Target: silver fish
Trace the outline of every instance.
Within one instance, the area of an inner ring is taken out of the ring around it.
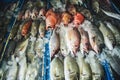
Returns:
[[[102,33],[104,38],[104,42],[106,46],[109,50],[112,50],[113,49],[113,45],[115,45],[115,41],[116,43],[115,38],[111,30],[107,27],[101,22],[100,23],[99,22],[100,26],[99,28]]]
[[[80,54],[82,53],[80,52],[77,53],[77,58],[76,58],[78,66],[79,66],[79,71],[80,75],[79,73],[80,80],[92,80],[92,72],[90,66],[88,62],[86,62],[86,57],[85,59],[84,55]]]
[[[56,29],[54,29],[54,30],[51,37],[50,36],[49,46],[50,52],[50,56],[53,57],[60,48],[60,39],[57,33],[56,34]]]
[[[75,59],[76,58],[74,58],[69,55],[67,55],[64,60],[64,68],[65,80],[79,80],[79,68],[77,63]]]
[[[114,35],[116,40],[116,44],[120,44],[120,32],[118,28],[117,30],[117,27],[113,25],[109,22],[106,22],[108,28],[112,31]]]
[[[42,39],[39,37],[40,38],[36,38],[38,39],[36,40],[34,49],[36,53],[36,55],[37,55],[42,58],[43,56],[44,51],[44,47],[45,43],[44,45],[44,39]]]
[[[50,64],[50,72],[51,80],[64,80],[64,66],[61,60],[57,57],[55,57]]]
[[[78,6],[79,2],[81,6],[83,4],[83,0],[67,0],[72,4],[77,4]]]
[[[90,52],[89,50],[89,55],[87,56],[88,60],[89,63],[92,71],[92,76],[93,80],[100,80],[105,78],[105,76],[103,75],[105,75],[103,67],[100,62],[95,55],[96,53],[95,52],[91,50]]]
[[[30,32],[33,37],[35,37],[37,34],[38,29],[39,25],[39,21],[36,20],[32,22],[31,31],[32,32]]]
[[[120,15],[118,14],[107,11],[106,11],[102,9],[102,13],[103,11],[107,16],[112,17],[116,19],[120,20]]]
[[[28,60],[28,61],[32,61],[35,55],[35,50],[34,49],[35,45],[36,37],[34,37],[30,36],[29,41],[28,47],[27,48],[26,53]]]
[[[42,39],[45,35],[45,31],[46,27],[45,29],[46,25],[46,24],[44,20],[42,20],[39,26],[39,33],[41,38],[42,36]]]

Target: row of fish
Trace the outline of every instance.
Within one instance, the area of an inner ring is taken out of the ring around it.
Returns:
[[[93,51],[89,51],[89,55],[85,56],[80,52],[78,52],[76,57],[71,57],[73,56],[68,55],[63,59],[60,58],[60,56],[56,56],[51,62],[50,67],[50,72],[51,80],[104,80],[105,78],[105,73],[103,67],[100,62],[95,55],[96,53]]]

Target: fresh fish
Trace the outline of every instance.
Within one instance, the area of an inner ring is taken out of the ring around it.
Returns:
[[[42,20],[39,26],[39,33],[41,38],[43,38],[45,35],[45,30],[46,24],[44,20]]]
[[[24,54],[27,48],[28,44],[29,40],[28,42],[29,39],[27,39],[17,44],[15,51],[15,55],[26,55]]]
[[[64,68],[65,80],[79,80],[79,68],[77,63],[75,59],[76,58],[74,58],[69,55],[65,57],[64,62]]]
[[[18,58],[17,56],[16,62],[17,60],[19,67],[18,65],[19,68],[18,73],[17,80],[25,80],[25,76],[27,67],[27,61],[25,56],[19,56]]]
[[[89,35],[88,34],[83,28],[79,27],[78,28],[78,29],[81,35],[81,43],[80,48],[81,46],[81,51],[82,53],[87,52],[88,54],[88,52],[91,48],[91,46],[89,40]]]
[[[36,38],[38,39],[36,40],[34,49],[37,55],[42,58],[44,51],[44,40],[40,38]]]
[[[106,46],[109,50],[112,50],[114,46],[116,41],[115,42],[115,38],[111,30],[107,27],[101,22],[100,23],[99,22],[100,26],[99,28],[102,33],[104,38],[104,42]]]
[[[64,25],[60,24],[59,27],[58,26],[56,32],[57,32],[60,38],[60,51],[63,56],[67,56],[69,54],[67,46],[66,42],[67,43],[65,39],[65,36],[64,36],[66,33],[67,26],[66,28]]]
[[[80,79],[81,80],[92,80],[92,72],[90,66],[86,60],[87,59],[83,56],[85,55],[82,55],[79,51],[77,54],[76,61],[77,59],[77,63],[79,67],[79,71],[80,75],[79,73],[80,77],[79,75]]]
[[[14,39],[14,38],[17,33],[19,25],[19,23],[16,23],[14,27],[12,29],[10,33],[10,39]]]
[[[82,24],[84,20],[84,16],[80,13],[76,13],[76,15],[74,15],[74,18],[73,22],[76,27],[77,27],[81,24]]]
[[[98,28],[93,25],[90,21],[86,20],[85,20],[82,25],[79,26],[81,27],[86,31],[88,32],[89,38],[90,43],[93,50],[97,53],[101,52],[101,50],[104,46],[103,47],[104,43],[104,39],[102,34]]]
[[[109,22],[106,22],[108,28],[112,31],[114,35],[116,40],[116,44],[120,44],[120,32],[118,28],[117,30],[117,27],[113,25]]]
[[[5,57],[8,58],[13,54],[16,46],[16,41],[12,40],[10,40],[7,48],[5,53]]]
[[[70,24],[70,22],[72,18],[72,17],[69,13],[65,12],[63,13],[62,14],[62,18],[61,23],[62,21],[64,25],[68,25],[69,22]]]
[[[39,21],[36,20],[32,22],[31,29],[31,33],[30,31],[31,35],[31,36],[35,37],[37,35],[37,31],[39,30],[37,30],[39,26]]]
[[[31,62],[33,63],[28,64],[28,67],[27,67],[25,80],[36,80],[37,76],[38,76],[39,68],[40,67],[37,59],[33,61]]]
[[[100,7],[99,0],[92,0],[92,8],[94,12],[98,13],[100,11]]]
[[[36,37],[34,37],[30,36],[29,40],[28,44],[29,43],[27,47],[26,53],[28,61],[30,61],[30,63],[33,59],[35,55],[35,50],[34,49],[35,45]]]
[[[34,7],[30,15],[33,20],[37,19],[38,13],[38,11],[36,7]]]
[[[75,56],[77,51],[79,50],[80,45],[80,41],[81,37],[79,32],[77,28],[76,27],[72,28],[74,27],[68,27],[68,28],[65,35],[65,39],[67,43],[67,48],[68,46],[69,51],[72,51],[70,52],[74,54],[71,54]],[[72,25],[71,24],[71,26],[72,26]]]
[[[60,39],[57,33],[56,34],[56,30],[57,29],[53,30],[52,36],[50,38],[49,44],[50,54],[51,58],[57,53],[60,48]]]
[[[61,60],[57,57],[56,57],[51,61],[50,66],[50,72],[51,80],[64,80],[65,76],[64,78],[64,66]]]
[[[8,66],[7,64],[8,69],[6,73],[6,79],[4,80],[16,80],[17,76],[18,68],[17,63],[15,59],[14,55],[12,55],[12,60],[10,61],[8,61]]]
[[[76,5],[80,5],[78,4],[82,5],[83,4],[83,0],[69,0],[70,3]]]
[[[104,74],[105,76],[103,67],[98,59],[97,60],[96,53],[95,52],[91,50],[90,52],[89,50],[89,55],[87,56],[88,60],[89,63],[92,71],[92,76],[93,80],[101,80],[105,78]]]
[[[52,9],[51,9],[47,11],[46,16],[46,27],[47,31],[49,27],[50,28],[54,29],[56,24],[57,24],[57,14],[56,16],[55,11],[54,13]]]
[[[106,11],[102,9],[102,13],[103,11],[107,16],[120,20],[120,15],[118,14],[107,11]]]
[[[22,36],[26,36],[28,33],[32,23],[32,20],[30,20],[26,22],[25,23],[22,28],[21,34]]]

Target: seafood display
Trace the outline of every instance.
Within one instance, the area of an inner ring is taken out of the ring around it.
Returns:
[[[102,4],[102,2],[98,0],[92,0],[88,1],[84,0],[46,0],[48,1],[42,0],[25,0],[23,5],[21,9],[18,14],[14,14],[18,5],[17,1],[11,4],[6,7],[0,7],[0,46],[0,56],[1,60],[0,64],[0,80],[118,80],[120,77],[120,47],[120,15],[116,13],[111,9],[111,5],[107,3],[110,1],[106,0],[108,2]],[[11,20],[12,16],[14,16],[16,20],[13,23],[11,28],[8,26]],[[103,5],[105,4],[110,5],[105,8]],[[7,34],[7,39],[5,38]]]

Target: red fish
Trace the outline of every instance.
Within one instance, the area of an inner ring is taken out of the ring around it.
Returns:
[[[74,15],[74,21],[73,22],[76,27],[78,27],[78,25],[80,25],[84,20],[84,16],[80,13],[76,13],[78,14]]]
[[[28,21],[23,25],[22,30],[21,32],[22,36],[26,36],[30,27],[32,23],[32,20]]]

